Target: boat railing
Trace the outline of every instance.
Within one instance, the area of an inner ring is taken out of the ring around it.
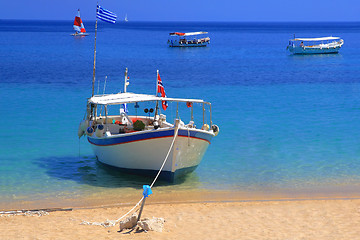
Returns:
[[[138,120],[142,122],[145,126],[143,130],[151,130],[156,128],[154,125],[154,117],[144,116],[128,116],[128,118],[124,118],[124,116],[120,115],[113,115],[111,116],[107,116],[107,118],[101,116],[91,123],[95,128],[99,125],[103,125],[105,129],[111,133],[112,135],[116,134],[134,132],[138,131],[140,130],[135,130],[133,124]],[[160,116],[156,119],[158,128],[166,128],[173,127],[173,124],[167,123],[165,115],[157,115]]]
[[[135,121],[140,119],[145,125],[145,129],[150,129],[154,128],[154,123],[156,120],[156,128],[169,127],[174,125],[166,121],[166,115],[162,114],[156,114],[155,118],[150,116],[128,116],[126,113],[122,112],[118,115],[119,114],[112,115],[108,115],[109,106],[114,106],[118,104],[104,105],[100,104],[98,105],[89,103],[87,113],[86,119],[91,122],[91,126],[95,129],[98,124],[104,125],[106,132],[108,128],[110,132],[119,133],[123,128],[124,131],[131,130]],[[212,119],[212,110],[210,102],[199,102],[202,106],[202,125],[201,129],[209,129],[213,126]],[[166,99],[170,102],[176,102],[176,115],[175,119],[180,119],[179,112],[179,103],[184,103],[188,104],[187,100],[183,99],[175,100],[177,99]],[[193,103],[190,102],[191,115],[189,120],[189,124],[184,125],[195,129],[193,107]],[[120,127],[113,127],[114,124]],[[209,110],[209,115],[205,114]],[[103,113],[104,115],[99,114]],[[201,116],[197,115],[199,117]]]

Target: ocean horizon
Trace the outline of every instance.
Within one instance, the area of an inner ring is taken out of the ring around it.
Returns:
[[[152,94],[155,87],[156,71],[159,70],[168,97],[195,98],[203,99],[212,103],[213,122],[220,127],[220,133],[211,143],[201,163],[195,171],[172,184],[160,181],[153,188],[154,195],[201,192],[241,192],[243,199],[255,195],[262,195],[270,199],[278,196],[295,197],[358,197],[360,185],[360,49],[356,46],[360,35],[360,22],[128,22],[114,24],[98,23],[96,67],[96,92],[113,93],[122,90],[125,67],[129,69],[130,83],[127,91]],[[94,21],[84,21],[89,37],[73,38],[72,21],[12,20],[0,20],[0,33],[2,37],[0,48],[0,105],[4,115],[1,133],[0,156],[0,210],[38,206],[62,206],[81,199],[83,205],[87,205],[86,199],[96,199],[104,204],[110,203],[106,196],[117,197],[119,203],[142,194],[142,185],[151,183],[152,179],[118,172],[108,168],[97,162],[88,142],[85,138],[78,139],[77,130],[85,112],[87,98],[91,95],[94,54]],[[339,53],[303,56],[292,55],[285,50],[289,40],[295,35],[299,37],[314,37],[337,36],[345,40]],[[211,40],[209,47],[180,49],[166,47],[169,32],[207,31]],[[175,116],[175,109],[170,108],[166,113],[169,117]],[[104,92],[105,76],[107,80]]]

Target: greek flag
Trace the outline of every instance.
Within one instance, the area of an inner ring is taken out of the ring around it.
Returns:
[[[121,107],[120,112],[123,112],[128,113],[128,111],[127,104],[125,103],[123,104],[122,105],[122,109]]]
[[[114,24],[116,20],[117,16],[116,14],[101,7],[102,6],[97,5],[97,18],[104,21],[109,23],[113,23]]]

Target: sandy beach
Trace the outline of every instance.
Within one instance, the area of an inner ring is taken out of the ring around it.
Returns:
[[[119,233],[119,225],[108,227],[89,225],[82,225],[82,221],[95,222],[100,222],[117,219],[129,210],[132,206],[122,206],[87,208],[74,208],[68,211],[55,211],[43,216],[31,216],[2,214],[0,218],[0,239],[107,239],[285,239],[295,240],[300,239],[360,239],[360,199],[321,199],[317,200],[305,200],[235,201],[228,202],[224,201],[181,203],[150,203],[145,205],[142,218],[160,217],[165,219],[163,232],[145,231],[131,231],[125,230]]]

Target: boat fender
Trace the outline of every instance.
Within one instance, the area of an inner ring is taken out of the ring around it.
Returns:
[[[91,136],[92,135],[94,131],[92,127],[88,127],[86,132],[88,136]]]
[[[160,127],[158,121],[154,121],[153,123],[154,127],[154,129],[158,129]]]
[[[98,124],[95,132],[95,135],[100,138],[101,137],[103,137],[104,133],[104,125],[100,124],[99,125]]]
[[[218,135],[219,131],[220,131],[218,126],[216,125],[212,125],[212,127],[211,127],[213,131],[213,132],[215,135],[216,137]]]
[[[79,138],[83,136],[85,134],[86,128],[86,126],[84,130],[84,124],[85,120],[84,120],[80,122],[78,130],[78,134]]]
[[[78,137],[81,138],[85,133],[86,132],[82,130],[81,125],[79,125],[78,132]]]
[[[89,125],[89,121],[88,120],[84,120],[80,122],[78,130],[78,135],[80,139],[84,134],[85,134],[86,130]]]
[[[209,126],[208,124],[204,124],[201,129],[207,131],[208,131],[210,127]]]

